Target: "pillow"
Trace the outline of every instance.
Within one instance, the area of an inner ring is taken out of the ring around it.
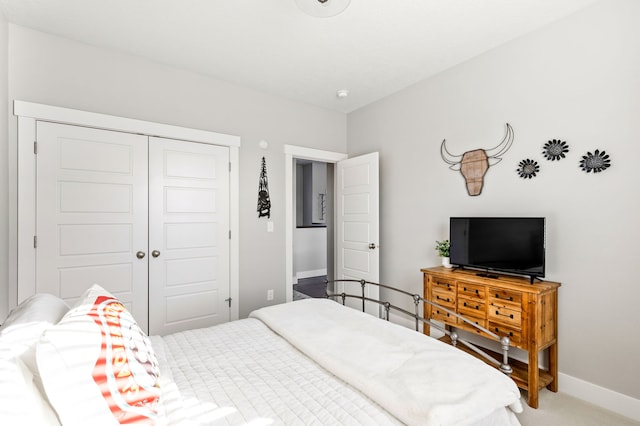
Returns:
[[[99,286],[93,285],[59,323],[45,331],[37,347],[37,363],[46,393],[62,424],[67,425],[85,425],[90,424],[113,425],[129,423],[142,424],[154,424],[157,418],[160,395],[158,384],[158,363],[149,340],[120,301]]]
[[[44,331],[51,326],[58,323],[63,316],[68,312],[69,306],[61,299],[51,294],[45,293],[38,293],[28,298],[13,309],[11,311],[0,328],[0,341],[8,343],[11,348],[14,355],[20,355],[35,345]]]
[[[2,408],[0,412],[0,425],[17,425],[21,424],[36,425],[56,425],[60,424],[53,409],[37,388],[34,382],[34,378],[31,372],[19,357],[12,356],[9,347],[2,345],[0,351],[0,401],[2,401]]]
[[[36,345],[44,331],[59,322],[62,317],[68,312],[69,306],[61,299],[51,294],[45,293],[38,293],[26,299],[11,311],[0,329],[0,340],[11,352],[14,357],[20,356],[22,360],[36,377],[36,383],[39,383],[35,354]]]

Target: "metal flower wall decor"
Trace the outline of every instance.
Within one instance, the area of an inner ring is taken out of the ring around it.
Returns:
[[[521,178],[530,179],[536,176],[540,169],[538,164],[536,161],[529,159],[524,159],[519,163],[518,167],[517,172]]]
[[[565,158],[565,154],[569,152],[569,148],[568,144],[564,141],[554,139],[549,141],[544,145],[543,150],[543,154],[546,159],[551,161],[560,160]]]
[[[603,150],[596,149],[593,153],[589,152],[582,156],[579,165],[582,170],[587,173],[599,173],[605,170],[611,166],[611,160],[609,155]],[[546,142],[543,147],[542,153],[545,158],[550,161],[559,161],[565,158],[567,153],[569,153],[569,146],[566,141],[558,139],[551,139]],[[518,165],[517,172],[520,177],[526,179],[530,179],[536,176],[541,171],[537,161],[528,158],[521,161]]]
[[[581,169],[587,173],[593,172],[595,174],[603,171],[610,167],[611,163],[610,157],[604,150],[600,152],[597,148],[592,155],[592,152],[587,152],[580,161],[580,165]]]

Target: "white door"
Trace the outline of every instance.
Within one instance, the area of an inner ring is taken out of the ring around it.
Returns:
[[[166,334],[186,329],[209,326],[230,320],[229,288],[229,149],[225,147],[150,137],[149,152],[149,310],[150,334]]]
[[[336,279],[349,279],[364,280],[379,283],[379,194],[378,153],[377,152],[339,161],[336,170]],[[350,294],[361,294],[361,285],[349,283],[346,287],[338,286],[335,290],[339,293],[343,291]],[[364,296],[378,300],[378,287],[368,285]],[[378,316],[379,309],[377,304],[367,302],[365,311]],[[348,299],[346,304],[362,310],[362,303],[354,299]]]
[[[148,255],[140,258],[147,250],[147,202],[148,198],[147,137],[138,135],[44,122],[37,122],[37,178],[36,201],[37,211],[36,230],[37,234],[36,257],[36,291],[52,293],[71,303],[94,283],[98,283],[120,299],[132,313],[143,330],[147,330],[148,292]]]

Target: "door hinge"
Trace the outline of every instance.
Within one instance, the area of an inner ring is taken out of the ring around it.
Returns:
[[[37,248],[37,236],[34,236],[33,239],[33,247],[36,248]]]
[[[233,238],[231,236],[231,230],[229,230],[229,239]]]
[[[228,298],[224,300],[227,302],[228,302],[228,305],[230,309],[231,305],[232,298]]]
[[[232,168],[232,164],[233,163],[229,162],[229,172],[231,172]]]
[[[37,141],[34,141],[34,155],[37,155]]]

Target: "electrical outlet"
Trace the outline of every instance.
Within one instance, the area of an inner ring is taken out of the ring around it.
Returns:
[[[274,223],[272,221],[268,221],[267,224],[267,232],[274,232]]]
[[[267,292],[267,299],[268,301],[272,301],[274,298],[274,291],[273,289],[269,289]]]

